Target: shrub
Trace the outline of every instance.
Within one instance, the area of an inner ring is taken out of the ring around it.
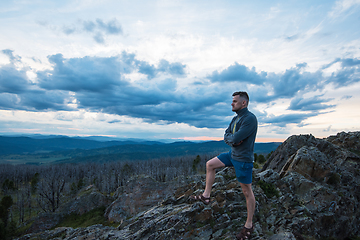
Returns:
[[[336,173],[332,173],[327,182],[329,184],[334,185],[338,185],[336,184],[340,183],[341,177],[340,179],[340,175]]]
[[[70,227],[75,228],[82,227],[86,227],[97,224],[109,225],[109,223],[105,217],[104,218],[105,207],[99,207],[81,215],[74,213],[68,215],[64,217],[63,221],[56,226],[57,227]]]
[[[267,183],[261,180],[257,183],[264,192],[267,197],[270,198],[274,196],[279,197],[279,192],[273,184]]]
[[[264,155],[260,154],[259,156],[258,154],[258,159],[257,160],[259,164],[262,164],[266,162],[266,157],[265,159]]]

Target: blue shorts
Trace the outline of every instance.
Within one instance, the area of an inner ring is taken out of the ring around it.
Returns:
[[[252,175],[253,163],[251,162],[242,162],[234,160],[231,157],[231,151],[227,153],[223,153],[218,156],[218,159],[225,164],[226,167],[230,166],[234,167],[237,179],[240,183],[247,184],[253,183],[252,182]]]

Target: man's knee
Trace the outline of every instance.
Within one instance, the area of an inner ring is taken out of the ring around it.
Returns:
[[[241,184],[242,191],[246,198],[251,197],[253,196],[253,192],[252,189],[251,184],[242,184],[241,182],[240,186]]]
[[[207,170],[213,170],[218,168],[226,166],[223,164],[225,163],[223,163],[216,157],[212,159],[208,161],[207,160],[206,166]]]

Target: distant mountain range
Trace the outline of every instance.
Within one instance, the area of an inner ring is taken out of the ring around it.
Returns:
[[[228,151],[229,147],[222,141],[192,142],[186,141],[167,143],[160,141],[152,141],[137,139],[133,139],[113,140],[112,138],[94,137],[86,137],[48,136],[37,135],[32,137],[20,136],[13,137],[5,136],[0,136],[0,163],[7,163],[16,164],[29,163],[37,164],[48,163],[68,163],[91,162],[116,161],[121,160],[144,160],[191,155],[212,154]],[[271,143],[255,143],[255,153],[260,154],[266,154],[275,150],[282,143],[275,142]]]

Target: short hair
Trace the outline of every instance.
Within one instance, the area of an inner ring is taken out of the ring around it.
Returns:
[[[239,97],[242,97],[246,99],[248,103],[249,101],[249,97],[247,93],[248,92],[241,91],[237,91],[239,92],[234,92],[232,96],[235,97],[233,96],[239,95]]]

